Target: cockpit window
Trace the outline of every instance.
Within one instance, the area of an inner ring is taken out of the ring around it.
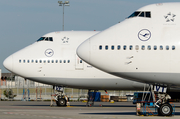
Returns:
[[[51,37],[49,37],[49,41],[53,41],[53,38]]]
[[[144,12],[146,13],[146,17],[152,18],[151,17],[151,12]]]
[[[141,12],[139,16],[140,17],[144,17],[144,12]]]
[[[48,37],[47,38],[46,36],[45,41],[48,41]]]
[[[135,17],[142,17],[151,18],[151,12],[149,11],[135,11],[135,12],[131,14],[128,18]]]
[[[37,42],[40,41],[44,40],[45,38],[46,37],[42,37],[38,39]]]
[[[42,37],[38,39],[37,42],[42,41],[53,41],[53,38],[51,37]]]
[[[135,11],[135,12],[131,14],[128,18],[135,17],[139,15],[140,13],[140,11]]]

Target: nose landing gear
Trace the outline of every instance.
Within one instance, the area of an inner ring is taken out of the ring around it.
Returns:
[[[167,87],[155,86],[149,85],[148,91],[145,91],[146,87],[144,87],[144,89],[143,93],[142,98],[138,103],[142,103],[143,105],[143,109],[142,114],[145,115],[151,115],[168,116],[172,116],[174,114],[175,110],[175,108],[173,104],[169,103],[169,99],[171,99],[170,95],[169,95],[166,93]],[[153,110],[149,110],[152,109],[156,111],[154,112],[151,111]],[[141,111],[140,114],[141,116]],[[138,113],[138,110],[137,111]]]
[[[58,97],[58,100],[56,102],[57,106],[68,106],[66,105],[67,101],[65,98],[62,98]]]
[[[68,97],[63,94],[63,87],[55,86],[54,88],[56,92],[55,96],[54,97],[55,101],[56,99],[56,105],[59,106],[67,106],[68,101]]]

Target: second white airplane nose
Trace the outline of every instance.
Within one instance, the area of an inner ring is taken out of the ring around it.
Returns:
[[[8,70],[12,72],[13,72],[13,56],[11,55],[5,59],[3,63],[4,67]]]
[[[83,60],[88,63],[90,62],[90,40],[87,40],[81,44],[77,49],[77,51],[76,51],[78,56]]]

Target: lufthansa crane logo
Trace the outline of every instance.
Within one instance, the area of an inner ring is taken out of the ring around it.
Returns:
[[[51,49],[47,49],[45,52],[45,55],[48,57],[52,57],[54,53],[55,52]]]
[[[139,30],[138,37],[141,41],[146,41],[150,39],[151,37],[151,32],[147,29],[142,29],[140,32]]]

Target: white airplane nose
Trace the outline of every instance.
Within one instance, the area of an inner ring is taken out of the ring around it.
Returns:
[[[78,56],[83,60],[88,63],[90,62],[90,40],[87,40],[81,44],[77,49],[77,51],[76,51]]]
[[[13,70],[13,56],[12,55],[8,57],[4,60],[3,64],[6,69],[12,72]]]

